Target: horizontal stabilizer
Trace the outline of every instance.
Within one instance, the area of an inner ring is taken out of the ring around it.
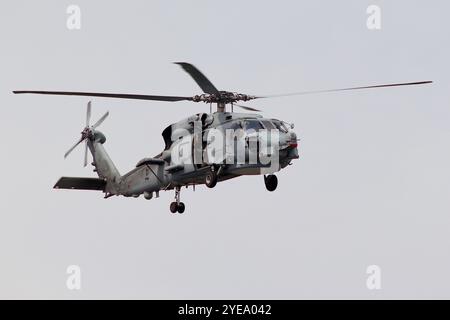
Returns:
[[[106,182],[105,180],[97,178],[91,178],[69,177],[61,177],[55,185],[54,188],[57,189],[65,189],[88,190],[96,190],[103,191],[105,190]]]

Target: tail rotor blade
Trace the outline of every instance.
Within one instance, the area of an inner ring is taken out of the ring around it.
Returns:
[[[85,145],[84,160],[84,167],[86,167],[88,162],[88,143],[86,139],[85,141]]]
[[[89,127],[91,115],[91,101],[89,101],[87,105],[86,120],[86,127]]]
[[[109,115],[109,111],[105,113],[92,127],[94,129],[98,127]]]
[[[68,151],[64,154],[64,158],[68,158],[67,157],[80,143],[84,140],[84,137],[81,137]]]

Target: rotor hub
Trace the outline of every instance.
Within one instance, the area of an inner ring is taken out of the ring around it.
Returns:
[[[256,99],[256,96],[226,91],[219,91],[219,92],[211,94],[207,93],[199,95],[196,95],[192,97],[192,101],[196,102],[215,103],[223,103],[225,104],[232,103],[240,101],[248,101],[254,99]]]
[[[90,138],[94,137],[93,136],[93,131],[91,127],[85,127],[81,133],[83,139]]]

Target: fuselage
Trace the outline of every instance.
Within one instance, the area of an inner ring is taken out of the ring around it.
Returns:
[[[148,194],[181,186],[204,184],[205,176],[212,168],[218,172],[218,182],[244,175],[272,174],[287,166],[292,160],[298,158],[297,137],[290,125],[283,121],[265,118],[257,114],[236,113],[228,112],[217,112],[210,114],[202,113],[194,115],[168,126],[162,133],[165,144],[165,149],[155,157],[142,159],[132,171],[122,176],[119,193],[128,196],[136,196],[142,193]]]

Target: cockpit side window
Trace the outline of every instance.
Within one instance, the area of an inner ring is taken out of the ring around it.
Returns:
[[[244,123],[244,127],[246,131],[249,130],[253,129],[253,130],[257,131],[263,128],[261,124],[258,120],[245,120]]]

